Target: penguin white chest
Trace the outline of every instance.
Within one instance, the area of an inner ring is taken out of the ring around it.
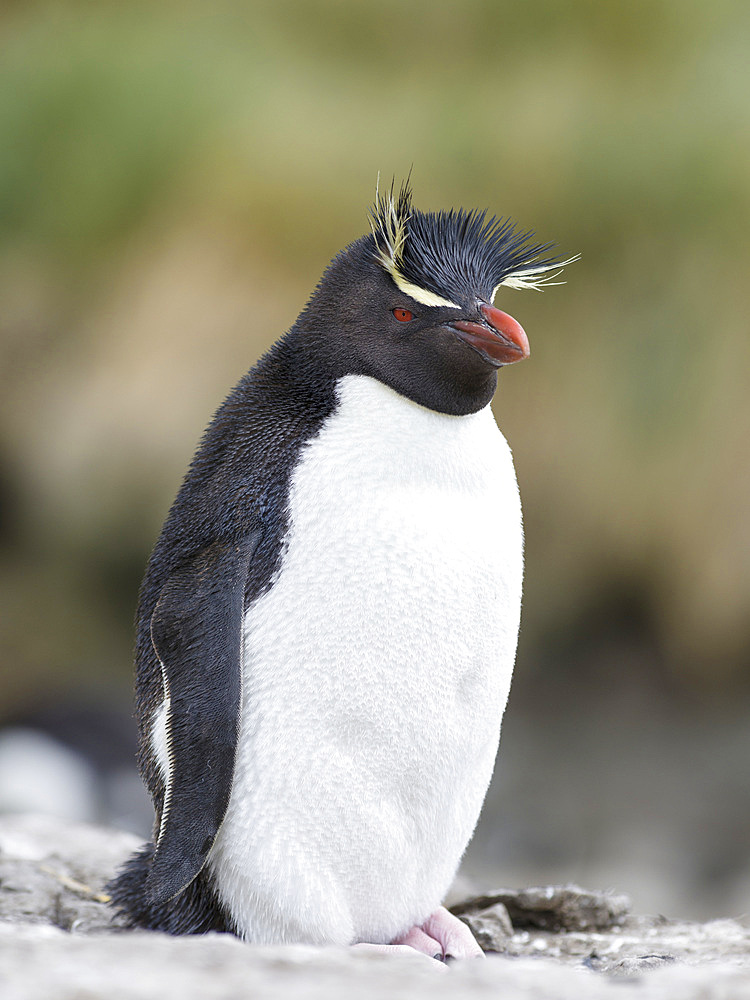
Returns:
[[[238,753],[230,804],[209,860],[219,895],[244,936],[258,942],[301,941],[342,944],[357,940],[389,941],[435,909],[449,885],[476,822],[492,770],[514,659],[520,613],[522,554],[520,505],[510,452],[488,409],[462,418],[439,414],[416,405],[371,378],[349,375],[337,384],[339,406],[304,449],[290,483],[288,532],[280,570],[271,588],[247,609],[244,628],[243,703]]]

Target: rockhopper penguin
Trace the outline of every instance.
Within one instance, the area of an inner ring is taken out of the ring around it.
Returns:
[[[515,657],[522,587],[522,515],[511,455],[489,409],[499,368],[528,356],[528,341],[520,324],[492,304],[499,288],[539,288],[563,264],[509,223],[472,211],[423,213],[412,208],[408,185],[376,198],[369,233],[336,255],[296,322],[229,394],[205,433],[154,549],[140,593],[136,656],[141,773],[156,806],[155,840],[130,859],[110,886],[113,903],[131,925],[182,934],[224,929],[254,943],[409,945],[436,957],[481,954],[469,930],[440,906],[475,826],[492,772]]]

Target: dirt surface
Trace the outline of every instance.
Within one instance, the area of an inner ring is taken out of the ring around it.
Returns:
[[[7,817],[0,820],[0,994],[4,1000],[95,1000],[133,1000],[170,995],[186,1000],[209,997],[394,998],[503,996],[503,1000],[594,1000],[658,1000],[729,1000],[750,1000],[750,929],[731,919],[692,923],[630,914],[627,897],[566,886],[493,891],[456,904],[451,908],[472,927],[488,958],[445,966],[419,955],[383,956],[347,949],[249,946],[228,935],[176,938],[157,933],[123,931],[112,919],[102,888],[116,866],[138,842],[130,834],[39,817]]]

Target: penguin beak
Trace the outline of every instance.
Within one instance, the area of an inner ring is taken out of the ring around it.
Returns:
[[[479,309],[485,322],[475,322],[460,320],[449,324],[457,333],[459,338],[474,349],[494,366],[508,365],[527,358],[530,354],[528,339],[521,325],[512,317],[491,305],[481,302]]]

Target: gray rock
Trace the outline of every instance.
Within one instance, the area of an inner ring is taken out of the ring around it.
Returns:
[[[500,889],[453,905],[451,909],[457,916],[484,911],[500,903],[506,908],[514,927],[523,928],[531,927],[551,931],[578,931],[607,929],[622,923],[630,910],[630,901],[627,896],[601,892],[591,892],[574,885],[560,887],[552,886],[531,888],[520,890]]]
[[[481,948],[486,952],[499,953],[504,953],[513,934],[513,927],[507,909],[503,903],[498,903],[477,912],[460,913],[460,918],[468,925]]]
[[[629,957],[608,967],[606,970],[611,977],[636,979],[644,972],[658,968],[676,962],[675,956],[669,955],[643,955],[635,957]]]
[[[457,907],[488,950],[503,951],[489,958],[445,966],[417,953],[381,955],[349,949],[250,946],[227,934],[177,938],[158,933],[125,931],[112,922],[103,891],[104,883],[139,841],[128,834],[40,817],[0,818],[0,995],[6,1000],[144,1000],[162,996],[191,1000],[255,997],[276,1000],[293,996],[299,1000],[373,1000],[384,997],[435,1000],[502,996],[508,1000],[750,1000],[750,931],[735,920],[695,924],[623,914],[620,898],[568,887],[510,893],[527,927],[512,926],[498,893],[472,898]],[[546,921],[554,930],[535,927],[533,921]]]
[[[674,964],[648,972],[636,980],[620,979],[614,981],[583,968],[566,967],[548,958],[521,958],[514,961],[498,956],[446,967],[420,956],[381,956],[344,949],[320,949],[298,946],[280,948],[250,947],[229,936],[213,934],[194,938],[173,938],[158,934],[136,933],[72,935],[53,927],[0,925],[0,980],[4,1000],[152,1000],[156,997],[178,997],[182,1000],[235,1000],[258,997],[268,1000],[348,1000],[353,996],[360,1000],[469,1000],[486,997],[501,997],[505,1000],[725,1000],[750,1000],[750,978],[747,967],[724,963],[695,967]]]
[[[84,824],[69,822],[43,815],[3,817],[0,821],[0,920],[53,926],[78,933],[113,930],[115,925],[103,888],[114,871],[139,844],[139,840],[132,835]]]

